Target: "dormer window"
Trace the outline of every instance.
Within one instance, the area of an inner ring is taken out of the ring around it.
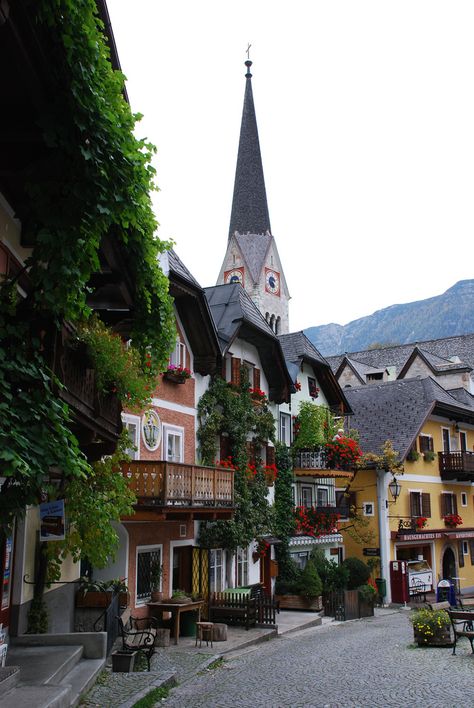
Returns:
[[[186,368],[186,348],[184,344],[178,339],[175,348],[171,354],[169,361],[170,365],[178,367]]]

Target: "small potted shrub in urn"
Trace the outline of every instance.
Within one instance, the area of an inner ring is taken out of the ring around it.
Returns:
[[[150,576],[151,598],[152,602],[161,602],[163,599],[163,593],[161,589],[161,580],[163,573],[163,565],[156,561],[151,565],[150,572]]]

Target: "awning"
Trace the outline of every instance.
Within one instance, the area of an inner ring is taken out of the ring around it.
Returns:
[[[289,546],[290,548],[294,547],[337,544],[343,543],[343,538],[341,534],[335,533],[315,537],[303,535],[299,536],[294,536],[289,539]]]

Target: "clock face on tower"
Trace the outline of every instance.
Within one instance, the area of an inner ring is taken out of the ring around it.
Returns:
[[[280,295],[280,276],[278,272],[272,269],[265,268],[265,290],[268,292],[278,296]]]
[[[244,285],[244,268],[235,268],[225,272],[224,275],[224,282],[227,284],[241,283],[239,284]]]

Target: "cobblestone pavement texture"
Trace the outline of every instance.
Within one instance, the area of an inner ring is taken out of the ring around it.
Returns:
[[[402,708],[413,706],[427,708],[474,707],[474,659],[467,641],[462,640],[453,657],[451,648],[416,647],[413,643],[413,631],[406,612],[395,611],[377,617],[345,623],[331,624],[289,635],[255,647],[226,661],[221,668],[205,671],[172,690],[164,705],[168,708],[233,708],[240,706],[283,708]]]
[[[133,673],[112,673],[110,666],[105,669],[92,689],[82,699],[80,705],[85,708],[117,708],[141,692],[160,684],[160,679],[175,673],[178,684],[185,682],[192,678],[214,658],[214,654],[199,651],[192,653],[184,651],[175,650],[171,653],[166,649],[157,649],[151,660],[151,671],[137,671]]]

